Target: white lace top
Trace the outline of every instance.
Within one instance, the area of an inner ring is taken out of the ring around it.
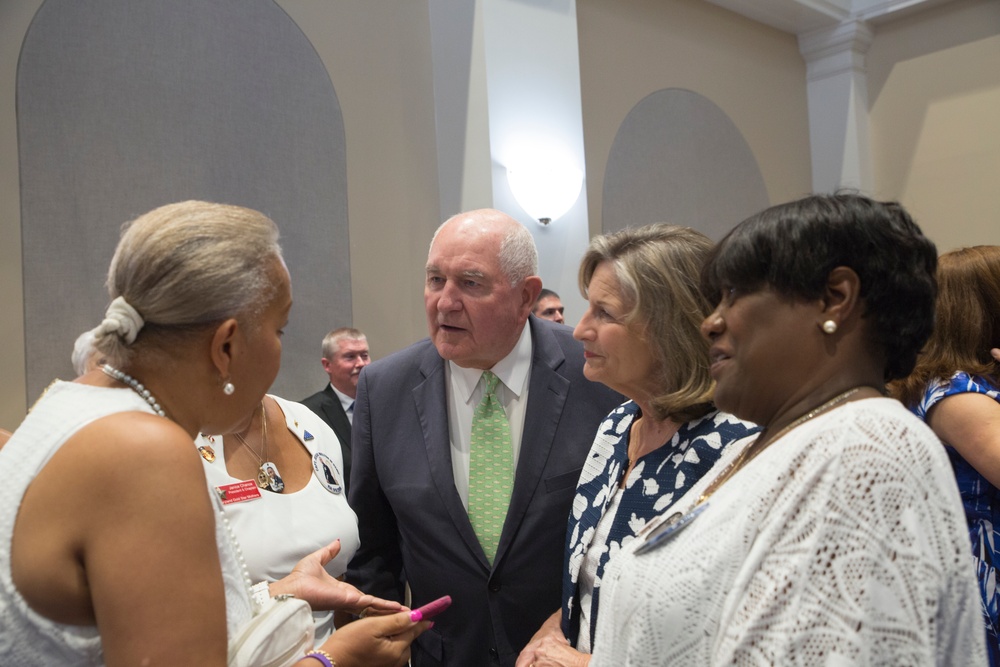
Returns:
[[[5,446],[0,451],[0,468],[3,472],[3,482],[0,486],[0,665],[25,667],[58,665],[64,667],[104,665],[98,629],[92,626],[74,626],[52,622],[33,611],[13,585],[10,556],[14,524],[21,501],[32,480],[71,435],[94,420],[119,412],[132,411],[151,412],[149,406],[129,388],[113,389],[56,381],[36,404]],[[251,610],[242,572],[223,524],[217,520],[216,534],[226,591],[227,626],[230,636],[250,620]]]
[[[986,658],[976,582],[967,555],[970,548],[957,489],[944,449],[931,431],[892,399],[876,398],[849,403],[803,424],[769,446],[713,494],[700,514],[645,555],[634,552],[645,540],[635,539],[612,561],[605,576],[591,667],[752,665],[984,665]],[[672,510],[691,508],[706,487],[754,436],[731,446],[721,461]]]

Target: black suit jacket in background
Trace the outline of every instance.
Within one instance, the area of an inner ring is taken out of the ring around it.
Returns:
[[[349,483],[352,467],[352,430],[351,423],[342,405],[339,397],[334,391],[332,386],[328,384],[325,389],[299,401],[311,410],[327,423],[335,433],[340,442],[342,450],[344,470],[341,471],[344,477],[345,492],[349,491]]]

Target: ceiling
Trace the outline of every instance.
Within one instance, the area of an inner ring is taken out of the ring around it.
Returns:
[[[858,20],[876,23],[890,21],[905,15],[950,2],[954,0],[706,0],[711,3],[786,32],[796,35],[814,30],[834,27],[844,22]]]

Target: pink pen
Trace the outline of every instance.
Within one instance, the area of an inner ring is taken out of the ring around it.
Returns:
[[[452,601],[451,597],[446,595],[431,602],[410,612],[410,617],[411,621],[416,622],[434,617],[449,607]]]

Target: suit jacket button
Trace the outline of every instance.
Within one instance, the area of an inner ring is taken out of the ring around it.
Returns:
[[[498,658],[498,652],[496,648],[492,647],[489,650],[489,655],[493,658]]]
[[[500,591],[501,589],[501,584],[498,582],[491,582],[489,586],[490,591],[495,593]]]

